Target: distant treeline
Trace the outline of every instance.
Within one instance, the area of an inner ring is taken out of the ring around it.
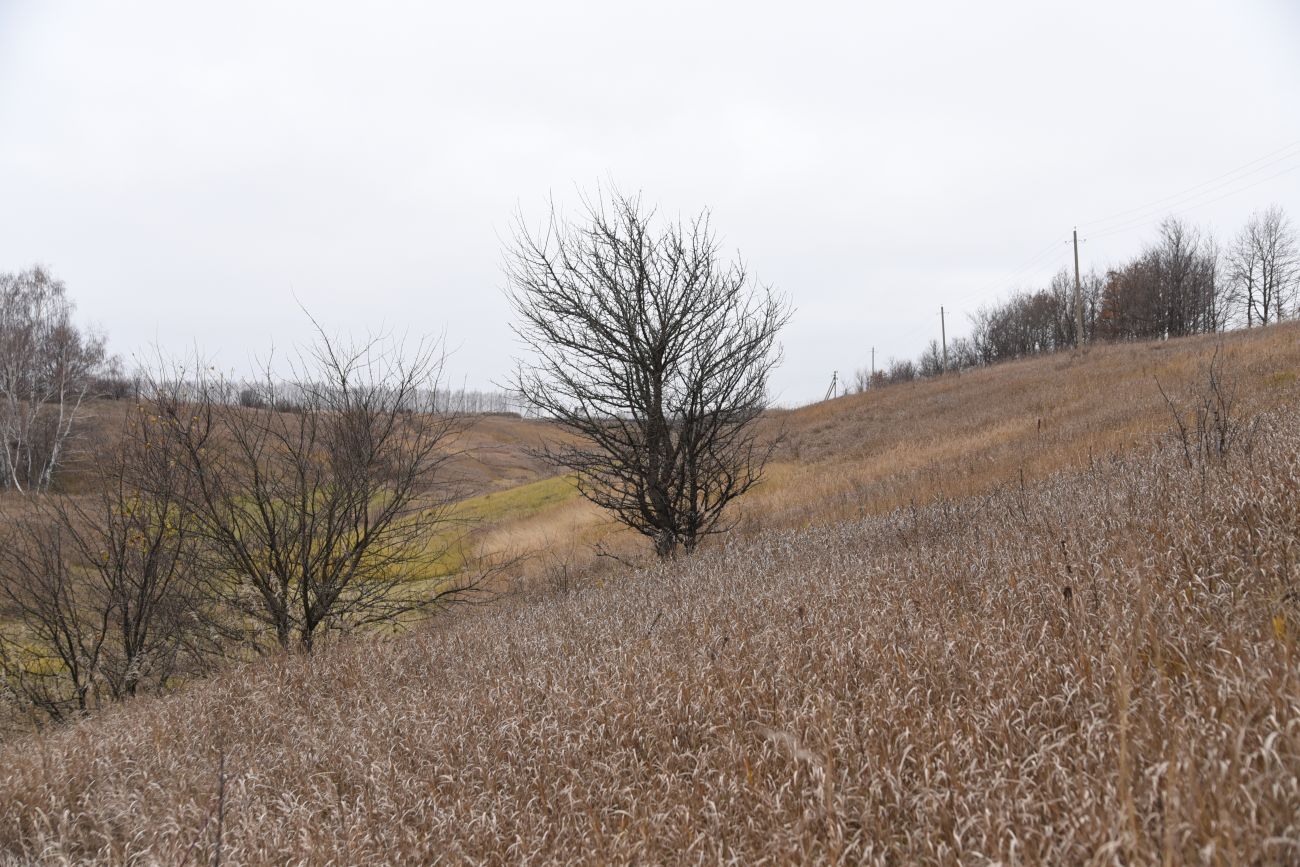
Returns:
[[[1300,249],[1294,228],[1280,207],[1256,213],[1225,250],[1210,234],[1171,217],[1161,225],[1157,239],[1134,258],[1099,275],[1095,270],[1080,276],[1085,342],[1162,339],[1268,324],[1295,315],[1300,288]],[[1062,269],[1043,289],[1016,291],[1001,302],[985,306],[972,315],[970,336],[950,340],[947,349],[947,370],[959,370],[1075,347],[1077,331],[1073,275]],[[931,340],[918,360],[890,359],[880,370],[860,369],[853,380],[857,391],[944,373],[944,349],[938,340]]]
[[[474,415],[515,415],[523,417],[530,415],[529,407],[520,396],[504,391],[491,391],[468,389],[438,389],[419,395],[419,408],[431,407],[439,413]],[[287,412],[300,411],[306,402],[306,386],[290,382],[269,383],[232,380],[215,387],[209,382],[204,386],[223,403],[260,409],[270,407]],[[136,399],[146,395],[151,387],[147,378],[140,374],[129,376],[110,370],[96,377],[90,392],[93,396],[113,400]],[[185,389],[187,384],[171,382],[167,386]],[[191,388],[197,393],[198,384],[190,384]]]

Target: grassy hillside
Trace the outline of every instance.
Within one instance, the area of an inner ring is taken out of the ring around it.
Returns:
[[[1172,391],[1197,378],[1221,342],[1223,359],[1236,376],[1242,401],[1256,410],[1300,401],[1300,326],[1289,324],[1277,328],[1161,342],[1095,346],[1082,357],[1067,353],[974,370],[935,381],[921,381],[815,404],[773,420],[784,426],[788,439],[773,469],[773,484],[746,502],[758,524],[786,527],[886,510],[943,496],[954,497],[983,492],[1008,481],[1033,480],[1063,468],[1087,466],[1089,460],[1146,443],[1171,426],[1156,380]]]
[[[829,402],[769,418],[787,437],[768,484],[745,501],[739,533],[690,559],[631,572],[590,556],[585,541],[601,524],[557,479],[468,501],[501,542],[538,553],[534,563],[570,563],[587,577],[569,592],[525,592],[442,618],[405,636],[337,644],[314,656],[265,659],[161,699],[142,699],[82,723],[0,747],[0,849],[26,861],[200,862],[220,852],[226,863],[378,863],[398,861],[713,862],[1293,863],[1300,858],[1300,571],[1300,330],[1291,325],[1228,338],[1221,352],[1240,378],[1239,418],[1260,420],[1250,445],[1233,445],[1225,461],[1184,458],[1153,377],[1179,398],[1215,347],[1207,340],[1097,348],[1083,357],[1049,357]]]

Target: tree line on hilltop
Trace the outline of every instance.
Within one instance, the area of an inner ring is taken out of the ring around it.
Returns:
[[[1274,206],[1254,213],[1228,246],[1221,246],[1211,234],[1174,217],[1163,221],[1155,240],[1130,260],[1099,274],[1095,270],[1079,275],[1084,343],[1160,339],[1266,325],[1296,314],[1300,296],[1300,247],[1294,226],[1281,208]],[[931,340],[917,360],[890,358],[880,370],[860,369],[853,378],[856,391],[889,384],[1075,347],[1079,342],[1073,275],[1062,269],[1041,289],[1016,291],[1002,301],[982,307],[971,316],[970,336],[949,340],[946,353],[938,340]]]

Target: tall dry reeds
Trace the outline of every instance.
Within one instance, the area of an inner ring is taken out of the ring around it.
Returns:
[[[1097,458],[1040,481],[1012,479],[981,493],[821,527],[763,532],[681,561],[537,599],[513,599],[395,640],[366,640],[250,665],[165,699],[140,701],[0,752],[0,849],[25,862],[203,863],[221,846],[222,863],[548,862],[553,863],[1294,863],[1300,859],[1300,572],[1300,420],[1292,407],[1261,422],[1252,458],[1190,471],[1174,444]]]

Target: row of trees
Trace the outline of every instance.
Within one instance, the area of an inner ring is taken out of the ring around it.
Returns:
[[[1207,233],[1172,217],[1161,224],[1157,239],[1133,259],[1100,275],[1094,271],[1080,276],[1084,342],[1177,337],[1273,323],[1296,312],[1300,297],[1300,245],[1294,227],[1281,208],[1272,207],[1254,214],[1225,250]],[[971,335],[949,343],[947,370],[955,370],[1075,347],[1078,342],[1074,277],[1063,269],[1043,289],[1016,292],[1002,302],[982,308],[971,317]],[[859,389],[943,373],[943,349],[932,340],[917,363],[892,359],[881,372],[859,371],[855,381]]]
[[[520,394],[499,390],[478,390],[463,388],[440,388],[427,397],[439,413],[470,415],[507,415],[524,416],[536,411]],[[303,404],[303,396],[293,383],[275,377],[255,382],[232,379],[225,383],[222,393],[214,396],[225,402],[252,408],[274,407],[283,411],[297,411]],[[106,360],[89,380],[88,398],[112,400],[139,400],[150,377],[144,371],[129,376],[124,373],[119,359],[113,357]],[[198,388],[192,383],[186,387]]]
[[[523,416],[531,413],[535,410],[520,395],[502,391],[438,388],[423,397],[436,413],[452,415],[508,415]],[[299,412],[309,399],[295,383],[269,377],[258,383],[232,382],[220,397],[227,402],[250,408],[270,407],[287,412]]]

